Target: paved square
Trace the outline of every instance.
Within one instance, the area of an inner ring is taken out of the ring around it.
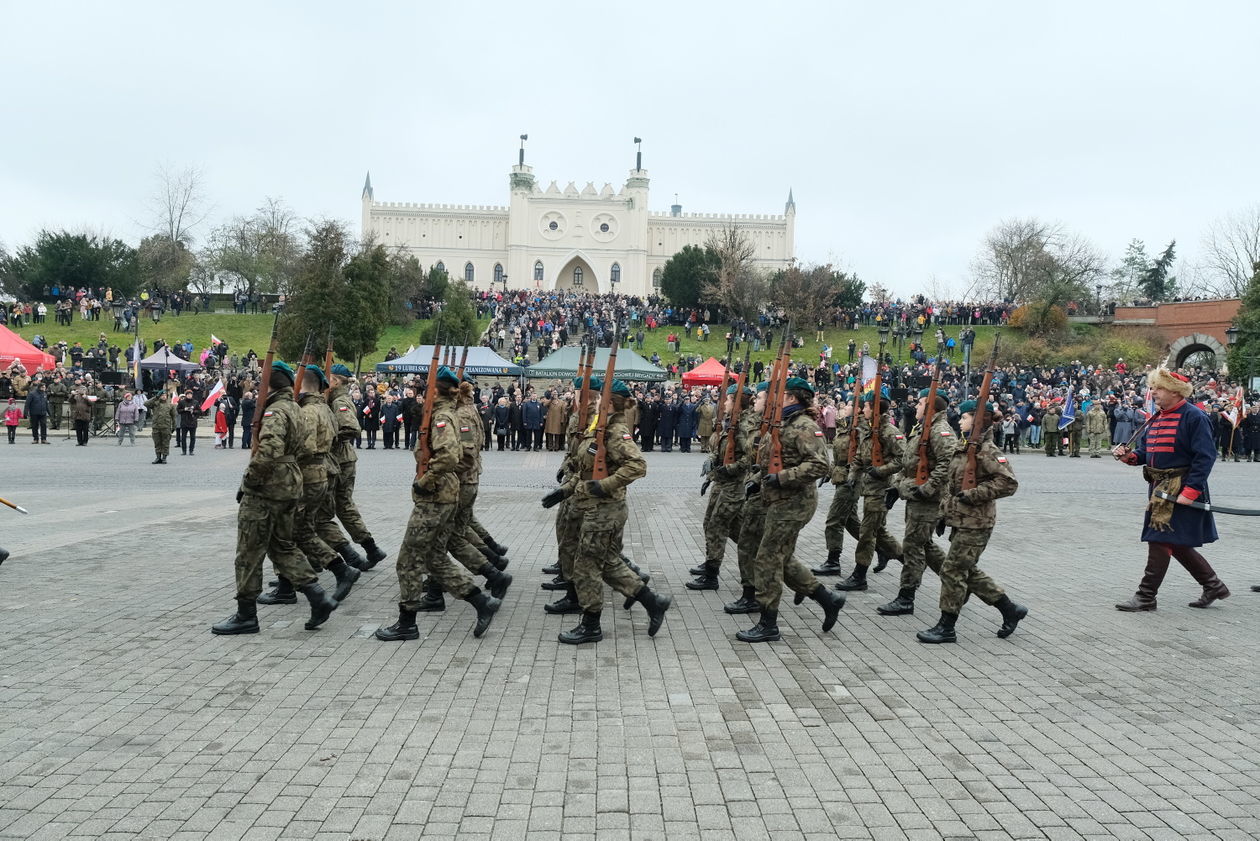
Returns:
[[[896,594],[896,564],[851,598],[834,632],[822,635],[817,606],[783,607],[781,643],[749,647],[732,639],[750,620],[720,612],[738,586],[728,573],[719,592],[687,592],[687,567],[701,560],[699,454],[648,454],[649,476],[631,489],[627,546],[675,605],[657,639],[648,639],[642,609],[627,614],[610,595],[603,643],[574,649],[554,640],[575,619],[543,615],[540,567],[554,560],[553,516],[537,504],[559,461],[556,454],[488,453],[478,514],[511,553],[515,584],[488,635],[473,639],[471,608],[449,600],[446,614],[421,616],[420,642],[381,644],[370,633],[396,616],[393,561],[408,511],[409,453],[360,452],[358,503],[390,559],[366,577],[323,629],[304,631],[304,607],[260,607],[261,635],[219,638],[208,627],[231,612],[236,489],[245,456],[208,448],[154,467],[147,439],[134,449],[98,439],[82,450],[58,437],[54,447],[0,446],[0,492],[33,510],[28,518],[0,510],[0,542],[14,554],[0,569],[0,839],[550,839],[1255,838],[1260,836],[1260,599],[1247,586],[1259,582],[1260,520],[1218,516],[1222,540],[1204,551],[1235,595],[1205,612],[1187,608],[1198,589],[1174,564],[1154,614],[1124,615],[1110,607],[1133,593],[1146,555],[1137,539],[1143,488],[1137,471],[1105,460],[1013,457],[1021,491],[999,505],[999,529],[981,565],[1033,612],[1009,641],[996,639],[997,611],[972,602],[962,616],[958,646],[921,646],[913,632],[935,622],[936,580],[928,573],[914,617],[879,618],[873,608]],[[1218,464],[1211,481],[1214,499],[1254,508],[1260,465]],[[829,489],[799,546],[811,564],[824,556],[821,528]]]

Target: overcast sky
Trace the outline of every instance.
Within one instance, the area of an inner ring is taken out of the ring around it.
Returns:
[[[965,288],[970,263],[985,233],[1003,218],[1035,215],[1085,235],[1117,261],[1133,236],[1155,253],[1174,236],[1190,261],[1212,219],[1260,202],[1260,2],[821,2],[450,3],[324,2],[106,3],[0,0],[0,82],[5,120],[0,136],[0,240],[10,251],[44,228],[99,229],[136,243],[151,219],[146,206],[160,163],[203,170],[212,223],[251,211],[267,196],[280,197],[302,216],[343,218],[357,226],[363,174],[370,169],[377,200],[504,205],[520,133],[528,132],[527,158],[540,182],[622,184],[633,164],[633,136],[641,136],[655,211],[666,211],[677,192],[686,212],[782,213],[789,187],[796,191],[796,256],[808,262],[833,261],[899,293]]]

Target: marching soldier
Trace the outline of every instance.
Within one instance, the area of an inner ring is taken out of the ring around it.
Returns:
[[[416,613],[425,594],[423,577],[426,572],[435,579],[442,589],[476,608],[477,618],[473,635],[479,638],[486,632],[501,602],[477,588],[470,574],[448,557],[448,546],[455,527],[454,523],[459,497],[459,479],[462,451],[455,401],[459,380],[454,371],[442,365],[436,372],[436,392],[427,434],[431,455],[424,474],[412,483],[413,510],[395,563],[400,588],[399,617],[394,625],[377,629],[375,636],[384,642],[419,639]],[[424,455],[418,448],[414,453],[418,465]]]
[[[336,431],[332,453],[337,463],[338,473],[331,482],[330,491],[336,516],[349,534],[349,538],[363,547],[366,553],[366,559],[356,552],[339,529],[324,526],[320,535],[348,564],[362,570],[371,569],[386,557],[386,553],[378,547],[362,518],[353,499],[356,471],[357,454],[353,442],[361,433],[357,415],[357,410],[348,393],[348,385],[352,379],[352,373],[344,364],[336,364],[331,368],[332,378],[327,400],[332,410]]]
[[[825,539],[828,552],[825,562],[811,571],[817,576],[837,576],[843,574],[840,559],[846,530],[855,540],[860,539],[860,522],[856,514],[858,497],[855,487],[847,485],[849,437],[853,416],[853,403],[849,402],[837,414],[836,434],[831,443],[833,465],[830,479],[835,488],[825,522]]]
[[[752,464],[752,453],[747,435],[748,419],[754,415],[749,409],[754,393],[751,388],[744,387],[742,394],[737,395],[734,383],[727,389],[727,405],[724,409],[724,425],[728,425],[737,399],[741,402],[739,426],[735,434],[734,461],[728,465],[723,464],[727,448],[727,430],[718,427],[705,442],[704,451],[712,453],[709,475],[713,484],[703,523],[705,538],[705,560],[703,565],[692,571],[698,577],[693,581],[687,582],[685,586],[693,590],[718,590],[718,574],[724,557],[727,539],[738,544],[742,509],[745,498],[745,481]],[[751,570],[741,569],[741,586],[748,591],[754,590]]]
[[[901,470],[894,478],[892,487],[906,503],[904,539],[902,543],[903,561],[898,595],[894,600],[877,608],[880,615],[913,615],[915,594],[921,580],[925,566],[939,575],[946,555],[933,540],[932,534],[940,517],[940,501],[948,480],[949,471],[957,442],[947,416],[948,400],[943,394],[936,394],[931,430],[924,430],[922,426],[931,389],[920,390],[916,413],[917,423],[907,443]],[[916,480],[919,464],[921,442],[925,435],[927,442],[926,453],[928,480],[920,486]]]
[[[154,464],[166,464],[171,436],[175,426],[176,417],[175,406],[170,400],[170,393],[164,388],[157,396],[155,400],[148,404],[152,421],[151,432],[155,455]]]
[[[544,568],[544,572],[553,569],[558,576],[557,581],[544,583],[544,589],[561,588],[565,590],[565,596],[544,606],[545,612],[560,615],[578,613],[582,610],[574,582],[574,562],[578,548],[581,529],[581,512],[577,509],[572,496],[566,496],[558,503],[555,530],[557,540],[558,560],[554,568]],[[562,486],[566,486],[579,470],[578,456],[586,431],[580,427],[580,406],[574,405],[568,421],[566,435],[566,455],[556,475],[557,482]],[[593,432],[596,415],[595,407],[601,395],[591,387],[589,391],[588,400],[590,407],[588,424]],[[573,379],[575,404],[580,396],[582,377]]]
[[[904,436],[888,422],[889,400],[880,396],[880,428],[873,433],[871,427],[874,394],[869,392],[862,397],[862,417],[859,422],[856,458],[848,465],[847,485],[858,490],[862,498],[862,514],[858,544],[855,551],[855,567],[849,577],[836,585],[836,589],[844,591],[863,591],[867,589],[867,572],[877,548],[889,557],[901,558],[902,548],[886,529],[888,510],[886,500],[891,478],[900,468],[903,456]],[[884,463],[881,467],[872,463],[873,434],[878,434]]]
[[[237,610],[234,615],[212,627],[213,634],[228,635],[259,632],[256,601],[262,590],[262,564],[264,557],[269,556],[280,575],[294,584],[308,598],[312,614],[304,627],[312,631],[324,622],[339,605],[324,592],[294,541],[295,514],[302,491],[302,480],[296,456],[310,444],[301,440],[306,431],[298,406],[293,400],[294,370],[284,363],[275,361],[270,372],[270,387],[263,416],[257,451],[252,456],[236,496],[239,504],[237,549],[235,561],[237,588]]]
[[[764,497],[764,527],[755,562],[756,600],[760,610],[760,619],[754,628],[736,633],[736,638],[745,642],[764,642],[781,639],[777,623],[778,607],[785,582],[798,596],[806,596],[818,602],[824,611],[823,632],[832,630],[846,597],[828,590],[793,554],[799,533],[809,522],[817,507],[816,480],[827,475],[829,468],[825,438],[812,409],[815,393],[813,387],[803,378],[791,377],[786,382],[779,436],[781,448],[782,471],[763,475],[758,489],[752,487],[753,495]],[[768,436],[757,445],[768,452],[772,445],[772,438]]]
[[[759,493],[747,494],[741,509],[741,518],[737,541],[737,556],[741,577],[742,593],[739,599],[724,606],[724,611],[731,615],[758,613],[762,610],[756,598],[756,583],[755,561],[764,534],[765,520],[764,497]],[[759,444],[758,437],[765,409],[769,385],[765,380],[757,384],[752,410],[741,414],[741,447],[751,455],[756,453]],[[745,474],[746,493],[752,483],[760,483],[762,468],[756,464],[750,464]]]
[[[1009,637],[1028,612],[1028,607],[1013,602],[991,578],[976,566],[989,540],[996,521],[996,500],[1014,494],[1018,485],[1008,461],[992,440],[992,405],[987,405],[986,419],[989,425],[984,429],[976,455],[976,487],[963,491],[962,482],[968,461],[966,440],[959,440],[955,446],[941,503],[941,514],[946,526],[951,527],[950,546],[939,572],[941,583],[940,601],[941,615],[937,625],[916,635],[921,642],[932,644],[956,642],[955,624],[969,594],[1000,610],[1003,622],[996,635],[1001,638]],[[960,405],[960,429],[964,439],[971,433],[978,401],[968,400]]]

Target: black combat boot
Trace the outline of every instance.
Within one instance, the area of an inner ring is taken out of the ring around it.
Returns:
[[[648,633],[649,637],[654,637],[663,623],[666,612],[669,608],[672,600],[670,596],[664,596],[653,593],[645,584],[639,590],[633,599],[643,605],[649,615],[649,624]]]
[[[755,599],[755,588],[751,586],[746,586],[742,588],[742,594],[739,599],[724,606],[724,611],[730,615],[757,613],[760,609]]]
[[[445,610],[445,605],[442,587],[431,575],[424,581],[425,592],[418,604],[415,612],[440,612]]]
[[[566,589],[569,583],[562,575],[557,575],[555,578],[547,582],[543,582],[540,586],[541,589],[555,591]]]
[[[878,573],[882,572],[887,567],[889,560],[889,556],[884,552],[876,548],[876,556],[877,562],[874,567],[873,572]]]
[[[864,591],[868,589],[867,578],[867,567],[859,565],[857,565],[848,577],[835,585],[835,590],[846,591]]]
[[[508,565],[508,559],[497,554],[488,546],[477,547],[480,554],[491,564],[498,570],[504,570]]]
[[[824,611],[824,621],[821,629],[826,633],[833,628],[838,618],[839,612],[844,606],[846,599],[844,595],[828,590],[826,586],[820,583],[809,596],[821,605]]]
[[[266,605],[285,604],[297,604],[296,594],[291,582],[280,576],[277,580],[272,591],[261,594],[257,597],[257,603]]]
[[[368,570],[373,568],[387,557],[387,553],[380,549],[373,538],[369,537],[360,543],[364,550],[366,556],[363,570]]]
[[[600,622],[600,611],[590,613],[583,612],[581,621],[576,627],[568,631],[560,633],[558,637],[559,642],[572,645],[579,645],[584,643],[601,641],[603,637]]]
[[[161,456],[157,456],[152,463],[154,465],[163,463],[162,462]]]
[[[367,569],[367,561],[355,551],[350,543],[347,543],[333,548],[337,553],[350,566],[363,571]]]
[[[340,558],[328,565],[328,569],[335,577],[337,585],[332,595],[333,599],[340,603],[348,596],[352,588],[362,575],[360,571],[348,565]]]
[[[258,622],[256,605],[253,600],[237,598],[237,612],[230,617],[212,627],[212,633],[218,635],[230,635],[256,633],[260,631]]]
[[[738,640],[751,643],[775,641],[782,639],[777,624],[777,611],[773,610],[763,609],[759,621],[750,629],[737,632],[735,636]]]
[[[565,595],[560,600],[544,605],[544,611],[549,614],[554,614],[561,615],[581,612],[581,607],[577,597],[576,590],[574,586],[570,584]]]
[[[327,594],[318,583],[311,583],[300,588],[302,593],[307,599],[311,608],[311,617],[305,624],[306,630],[314,630],[324,623],[338,607],[338,603]]]
[[[645,572],[628,557],[622,554],[621,559],[631,571],[637,575],[645,585],[651,581],[651,575]]]
[[[877,613],[887,616],[912,615],[914,611],[915,588],[902,588],[895,599],[886,604],[877,607]]]
[[[0,565],[9,557],[9,552],[1,547],[0,549]]]
[[[492,538],[487,537],[484,541],[489,548],[498,555],[501,556],[506,557],[509,551],[507,547],[499,543]]]
[[[694,580],[685,583],[685,588],[693,590],[716,590],[719,588],[718,575],[718,569],[713,567],[705,566],[702,571]]]
[[[692,576],[699,576],[705,573],[707,562],[693,567],[688,570],[688,574]]]
[[[942,612],[937,625],[931,628],[917,633],[917,637],[920,642],[931,644],[950,643],[957,643],[955,624],[959,614]]]
[[[484,635],[501,604],[498,598],[490,596],[475,587],[465,598],[477,611],[477,619],[474,629],[473,636],[479,638]]]
[[[502,572],[491,563],[486,563],[478,570],[478,574],[486,578],[491,595],[497,599],[502,599],[510,586],[513,579],[510,574]]]
[[[1004,594],[994,605],[1001,613],[1003,618],[1002,627],[996,632],[999,638],[1009,637],[1015,630],[1020,621],[1028,615],[1028,607],[1015,603]]]
[[[548,575],[552,576],[559,575],[561,571],[561,567],[559,563],[558,563],[543,567],[541,571],[544,575]]]
[[[829,550],[825,562],[819,567],[812,570],[813,574],[817,576],[837,576],[842,574],[842,566],[840,560],[841,550]]]
[[[407,610],[400,604],[398,621],[394,625],[377,629],[374,634],[377,639],[383,641],[396,641],[415,640],[419,638],[419,632],[416,623],[416,612]]]

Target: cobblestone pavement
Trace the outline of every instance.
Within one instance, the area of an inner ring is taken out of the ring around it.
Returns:
[[[1198,591],[1182,570],[1170,571],[1157,614],[1126,615],[1111,608],[1135,589],[1145,554],[1137,541],[1142,489],[1138,473],[1108,460],[1013,457],[1022,489],[1000,505],[1000,529],[982,563],[1032,614],[1009,641],[996,639],[997,612],[972,602],[960,621],[958,646],[921,646],[913,632],[935,622],[936,581],[929,573],[914,617],[882,618],[873,609],[896,593],[896,563],[850,600],[834,632],[822,635],[816,605],[782,608],[783,641],[750,647],[732,638],[749,620],[719,610],[738,590],[729,574],[719,592],[687,592],[685,568],[701,559],[699,454],[649,454],[650,474],[631,490],[627,549],[676,600],[660,636],[648,639],[644,614],[608,599],[604,643],[571,649],[554,640],[575,618],[544,616],[540,567],[554,560],[553,517],[537,503],[559,460],[555,454],[489,453],[478,514],[511,552],[515,584],[488,635],[473,639],[471,609],[453,602],[444,615],[421,615],[421,641],[385,645],[371,631],[394,620],[397,589],[392,563],[408,510],[409,454],[365,450],[359,464],[359,505],[391,559],[368,575],[324,628],[307,633],[300,607],[260,607],[263,634],[219,639],[208,627],[232,611],[233,498],[244,455],[210,448],[151,467],[151,449],[96,441],[81,450],[58,438],[55,447],[0,446],[0,492],[35,512],[25,518],[0,509],[0,542],[14,554],[0,572],[0,839],[486,839],[1183,838],[1243,839],[1260,837],[1260,672],[1254,661],[1260,634],[1258,520],[1219,516],[1222,541],[1205,551],[1235,595],[1205,612],[1185,607]],[[1260,465],[1218,464],[1211,487],[1217,500],[1255,507]],[[821,560],[826,490],[799,547],[808,562]]]

